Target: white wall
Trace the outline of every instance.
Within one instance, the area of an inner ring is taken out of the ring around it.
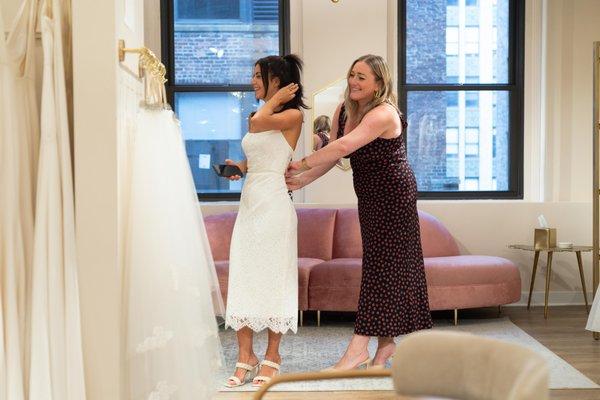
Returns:
[[[546,131],[548,136],[547,158],[546,199],[557,201],[590,201],[592,189],[592,109],[592,43],[600,40],[600,2],[596,0],[579,0],[575,1],[547,0],[547,15],[546,94]]]
[[[80,0],[73,3],[74,111],[75,174],[77,235],[84,355],[88,400],[120,399],[128,397],[123,394],[123,327],[122,270],[123,262],[122,239],[124,228],[122,215],[126,194],[124,185],[128,162],[129,128],[137,108],[142,84],[127,71],[137,71],[137,55],[128,55],[123,67],[117,59],[117,39],[124,39],[127,47],[140,47],[144,43],[143,4],[142,0],[131,0],[107,2],[101,5],[95,0]]]
[[[74,111],[74,148],[76,221],[83,338],[87,393],[89,399],[120,398],[120,360],[121,346],[119,336],[120,326],[120,274],[118,262],[117,222],[117,175],[116,94],[115,39],[116,25],[115,2],[108,2],[101,7],[91,0],[73,2]]]

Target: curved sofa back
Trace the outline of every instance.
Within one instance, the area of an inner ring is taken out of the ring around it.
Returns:
[[[354,208],[339,209],[337,213],[333,245],[333,258],[362,258],[362,243],[360,235],[360,227],[358,217],[358,210]],[[424,257],[429,257],[450,256],[459,255],[459,249],[453,237],[441,222],[433,216],[423,211],[419,211],[419,219],[421,240]]]
[[[297,212],[298,218],[298,257],[328,260],[335,258],[362,258],[362,245],[357,209],[298,208]],[[438,219],[427,213],[419,211],[420,230],[424,257],[431,257],[459,255],[459,249],[453,237]],[[228,260],[232,234],[237,212],[229,212],[220,214],[204,217],[207,232],[213,256],[216,261]]]

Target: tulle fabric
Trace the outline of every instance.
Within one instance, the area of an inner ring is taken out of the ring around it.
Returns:
[[[141,108],[138,115],[132,148],[129,212],[125,238],[126,242],[124,289],[124,299],[126,306],[126,324],[127,398],[132,400],[201,399],[210,398],[216,385],[213,379],[221,363],[216,315],[225,315],[213,261],[179,127],[170,110]]]

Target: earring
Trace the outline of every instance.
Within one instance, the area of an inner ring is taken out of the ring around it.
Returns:
[[[376,90],[374,94],[374,98],[377,99],[381,96],[381,94],[380,90]]]

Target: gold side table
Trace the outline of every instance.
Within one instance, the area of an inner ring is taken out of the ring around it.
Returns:
[[[571,252],[576,254],[579,270],[586,310],[589,313],[584,274],[581,253],[594,250],[592,246],[575,246],[568,248],[563,248],[555,247],[544,249],[535,249],[533,245],[515,244],[510,244],[508,248],[527,251],[531,251],[535,252],[530,286],[527,307],[528,310],[530,307],[531,299],[538,262],[541,250],[547,252],[547,266],[545,291],[544,318],[547,319],[548,313],[548,304],[549,292],[552,269],[552,260],[554,252]]]

